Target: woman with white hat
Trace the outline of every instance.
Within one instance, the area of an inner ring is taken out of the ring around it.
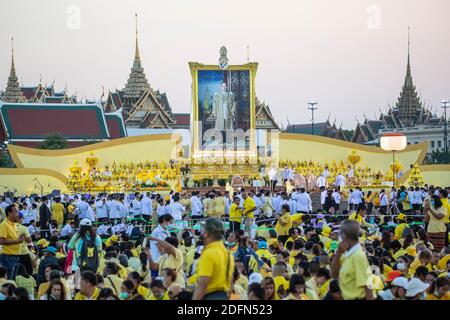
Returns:
[[[407,287],[406,298],[409,300],[423,300],[425,295],[425,291],[431,286],[427,283],[422,282],[421,280],[417,278],[412,278],[408,283]]]

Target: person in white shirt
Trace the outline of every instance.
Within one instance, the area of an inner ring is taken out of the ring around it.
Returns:
[[[157,206],[156,211],[158,217],[165,215],[165,210],[164,199],[162,198],[158,198],[157,202]]]
[[[413,192],[413,197],[415,201],[415,207],[413,206],[414,211],[417,213],[421,211],[423,203],[422,194],[422,193],[419,187],[416,187],[414,191]]]
[[[95,203],[94,200],[90,200],[88,203],[89,207],[88,206],[87,217],[85,217],[91,221],[91,222],[95,222],[96,218],[95,217],[94,209],[93,207]]]
[[[291,169],[286,165],[283,170],[282,174],[283,178],[283,182],[290,181],[293,179],[293,173],[292,169]]]
[[[141,211],[143,219],[149,222],[150,220],[151,215],[153,214],[152,201],[150,194],[150,192],[147,192],[146,195],[143,196],[141,202]]]
[[[70,221],[72,222],[68,223],[61,229],[60,236],[63,239],[70,239],[74,232],[74,227],[75,229],[76,225],[74,221]]]
[[[224,195],[225,205],[225,215],[229,215],[230,211],[230,207],[232,203],[230,196],[229,191],[225,191]]]
[[[363,202],[364,195],[360,187],[358,187],[354,190],[353,195],[353,204],[356,206]]]
[[[134,198],[131,202],[131,204],[132,214],[134,218],[140,218],[142,213],[141,208],[141,196],[139,192],[137,192],[134,194]]]
[[[129,229],[126,223],[125,224],[125,219],[121,219],[119,223],[112,227],[112,230],[113,234],[120,234],[124,232],[127,232],[128,234]],[[130,224],[131,228],[133,227],[132,223],[131,225]]]
[[[382,214],[382,215],[386,214],[388,205],[388,198],[386,194],[385,189],[381,189],[380,194],[380,214]]]
[[[277,169],[273,166],[272,166],[268,173],[270,184],[271,191],[274,193],[277,182]]]
[[[201,202],[197,195],[198,195],[198,191],[194,191],[196,192],[193,192],[191,197],[190,199],[191,203],[192,219],[199,219],[203,217],[203,207]]]
[[[324,186],[320,187],[321,194],[320,195],[320,200],[322,208],[322,211],[325,204],[325,200],[327,196],[327,190]]]
[[[340,173],[339,173],[336,178],[335,184],[339,192],[341,188],[345,187],[346,183],[346,179],[345,176],[344,176]]]
[[[329,172],[328,167],[325,167],[323,172],[322,175],[326,178],[328,178],[329,174]]]
[[[159,239],[164,240],[168,237],[170,236],[170,232],[168,230],[169,226],[173,223],[173,217],[170,215],[163,215],[159,217],[158,218],[158,226],[152,231],[151,236]],[[156,241],[150,241],[150,249],[152,257],[154,261],[157,261],[161,255],[161,253],[159,249]]]
[[[126,218],[128,217],[128,213],[129,211],[124,201],[124,197],[122,196],[120,196],[118,201],[116,201],[119,213],[121,219]]]
[[[270,191],[266,191],[265,194],[263,206],[263,212],[264,216],[268,218],[272,217],[274,209],[274,207],[272,203],[272,199],[270,196]]]
[[[299,192],[296,197],[297,205],[296,212],[302,213],[306,214],[312,211],[312,202],[309,194],[305,192],[307,191],[303,187],[299,189]]]
[[[39,230],[36,226],[36,222],[35,220],[31,220],[29,226],[28,225],[27,229],[33,241],[37,240],[39,237]]]
[[[103,237],[110,236],[112,232],[111,226],[109,222],[107,221],[104,222],[104,223],[100,225],[97,229],[97,234],[101,237]]]
[[[353,191],[354,190],[350,188],[349,190],[348,201],[349,211],[353,210],[354,206]]]
[[[257,194],[257,195],[252,191],[250,191],[249,196],[253,199],[255,203],[256,209],[253,213],[255,218],[260,216],[263,203],[262,202],[261,198],[261,194]]]
[[[106,204],[106,199],[103,197],[102,197],[98,199],[95,204],[96,206],[96,215],[99,222],[103,222],[104,220],[108,219],[108,208]]]
[[[75,206],[79,209],[79,218],[80,220],[86,218],[88,218],[89,213],[88,211],[90,206],[89,205],[86,201],[86,197],[83,195],[82,195],[80,200],[79,200],[75,202]]]
[[[334,208],[336,212],[337,211],[340,209],[341,194],[340,196],[339,188],[334,188],[336,189],[333,189],[332,197],[333,197],[335,204]]]
[[[316,184],[319,189],[324,188],[326,188],[327,184],[327,180],[326,180],[325,176],[322,175],[317,178]]]
[[[180,222],[181,224],[181,229],[182,227],[183,219],[183,215],[185,212],[185,207],[179,203],[180,198],[178,194],[177,194],[173,196],[173,202],[169,204],[170,209],[170,213],[172,216],[176,225],[180,227]]]
[[[109,219],[112,221],[116,221],[120,219],[121,217],[120,207],[119,207],[117,199],[116,201],[116,196],[112,196],[106,203],[106,204],[108,208],[109,215]]]

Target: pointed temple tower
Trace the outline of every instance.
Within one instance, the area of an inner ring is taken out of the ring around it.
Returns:
[[[398,111],[398,117],[402,124],[406,127],[410,127],[414,126],[417,119],[418,114],[422,108],[422,104],[417,94],[416,89],[414,85],[411,73],[410,58],[410,46],[409,27],[408,29],[408,47],[407,68],[403,87],[397,102],[396,104],[396,108]]]
[[[381,113],[379,119],[375,120],[365,119],[364,123],[358,123],[351,142],[366,144],[377,144],[379,136],[388,132],[396,132],[408,127],[408,132],[417,132],[415,138],[425,134],[427,127],[436,127],[433,130],[441,131],[440,127],[444,122],[443,118],[434,114],[421,102],[416,90],[412,77],[410,58],[410,34],[408,29],[408,49],[406,73],[400,94],[394,107],[389,107],[388,113]],[[410,138],[415,142],[419,143],[422,139]]]
[[[135,15],[136,21],[136,35],[135,54],[132,68],[128,78],[127,82],[123,91],[124,103],[123,107],[125,112],[129,111],[132,107],[139,99],[144,91],[150,90],[150,86],[145,75],[141,62],[138,39],[137,14]]]
[[[13,38],[12,40],[12,57],[10,73],[8,80],[6,89],[2,97],[2,100],[6,102],[10,102],[14,103],[21,102],[25,102],[26,100],[25,96],[23,94],[19,85],[18,79],[16,75],[15,65],[14,58],[14,53]]]

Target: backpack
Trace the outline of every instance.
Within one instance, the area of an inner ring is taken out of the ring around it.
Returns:
[[[97,270],[99,265],[99,255],[97,248],[95,244],[95,237],[94,240],[89,240],[83,237],[82,242],[82,246],[79,260],[79,264],[80,268],[82,271],[86,270],[90,270],[94,272],[94,274]]]
[[[141,231],[139,227],[138,226],[134,226],[131,230],[130,235],[130,239],[133,240],[138,240],[141,236]]]

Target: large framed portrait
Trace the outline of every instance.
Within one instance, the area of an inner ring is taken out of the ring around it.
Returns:
[[[224,70],[217,66],[207,66],[196,63],[190,63],[191,72],[193,79],[193,115],[193,153],[210,150],[247,151],[255,150],[254,134],[255,124],[255,99],[254,80],[257,67],[257,63],[229,66]]]

